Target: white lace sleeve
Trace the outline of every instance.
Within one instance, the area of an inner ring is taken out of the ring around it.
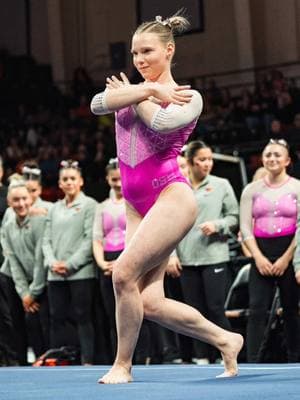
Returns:
[[[167,133],[175,130],[185,126],[200,116],[203,108],[203,101],[201,96],[199,92],[193,90],[193,95],[192,100],[188,103],[182,106],[171,104],[164,108],[160,107],[153,116],[151,123],[151,128],[156,131],[163,133]]]
[[[246,186],[242,192],[240,203],[240,229],[242,236],[243,241],[254,238],[253,231],[253,226],[252,228],[253,223],[252,210],[253,196],[255,192],[255,189],[257,186],[256,182],[252,182]]]
[[[107,114],[113,112],[109,110],[106,103],[106,96],[107,92],[106,90],[102,92],[95,95],[92,100],[90,106],[92,113],[98,115],[102,115]]]

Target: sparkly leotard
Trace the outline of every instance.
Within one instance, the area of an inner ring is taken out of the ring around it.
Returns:
[[[163,189],[172,183],[177,182],[187,182],[180,172],[176,158],[196,125],[195,119],[186,126],[167,133],[161,133],[146,126],[136,114],[133,107],[127,107],[118,111],[116,115],[116,132],[117,150],[122,180],[122,189],[124,197],[143,217],[154,203]]]
[[[241,229],[244,240],[251,237],[262,238],[272,238],[284,236],[294,235],[297,228],[297,219],[299,219],[300,199],[300,183],[296,178],[289,177],[284,183],[278,186],[271,186],[264,179],[251,183],[244,189],[241,200]]]
[[[96,210],[94,221],[93,234],[93,240],[100,240],[103,244],[103,248],[105,252],[119,252],[123,250],[125,246],[126,213],[125,208],[125,201],[118,202],[110,198],[97,205]]]

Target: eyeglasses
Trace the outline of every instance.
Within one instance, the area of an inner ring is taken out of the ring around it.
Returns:
[[[74,160],[62,160],[60,163],[60,167],[63,169],[72,168],[74,169],[81,170],[79,166],[79,162]]]
[[[268,144],[278,144],[286,148],[287,149],[289,149],[289,146],[285,139],[271,139],[273,138],[270,139]]]

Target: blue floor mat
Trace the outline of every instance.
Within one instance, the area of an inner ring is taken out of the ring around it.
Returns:
[[[214,365],[208,366],[180,365],[181,366],[164,365],[136,366],[133,370],[134,382],[129,384],[115,385],[97,385],[97,379],[107,371],[108,367],[103,366],[83,367],[78,366],[70,367],[42,367],[38,368],[20,367],[0,368],[0,400],[97,400],[135,400],[222,400],[263,400],[300,399],[300,364],[242,364],[238,378],[217,379],[214,377],[223,371],[223,367]]]

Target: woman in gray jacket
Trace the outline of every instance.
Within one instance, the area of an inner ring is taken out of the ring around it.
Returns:
[[[50,312],[50,338],[52,347],[57,347],[69,344],[66,334],[66,322],[71,308],[76,323],[80,345],[82,364],[88,365],[93,363],[94,355],[94,329],[92,321],[92,308],[95,283],[95,268],[93,260],[92,243],[92,232],[96,201],[82,193],[83,180],[79,166],[77,161],[62,161],[59,176],[59,186],[65,195],[63,199],[56,202],[48,214],[44,237],[43,250],[45,258],[45,264],[48,269],[48,292]]]
[[[197,140],[189,143],[185,152],[189,168],[189,178],[198,206],[198,214],[195,224],[179,244],[176,249],[176,253],[170,259],[167,273],[173,276],[180,276],[184,300],[188,304],[196,308],[206,317],[224,329],[231,329],[225,314],[224,308],[227,277],[227,264],[229,260],[229,249],[227,241],[227,237],[230,232],[238,227],[238,203],[233,190],[228,180],[210,174],[213,167],[213,157],[211,148],[201,141]],[[216,353],[210,355],[206,345],[198,341],[194,341],[193,362],[199,364],[215,361]]]
[[[21,300],[27,323],[29,342],[38,358],[48,347],[48,307],[45,288],[46,286],[46,276],[43,264],[42,243],[42,237],[45,225],[45,216],[31,216],[30,210],[32,199],[24,181],[18,181],[10,184],[8,191],[8,201],[14,214],[6,224],[2,228],[2,241],[5,258],[7,258],[9,264],[13,282],[17,293]]]

